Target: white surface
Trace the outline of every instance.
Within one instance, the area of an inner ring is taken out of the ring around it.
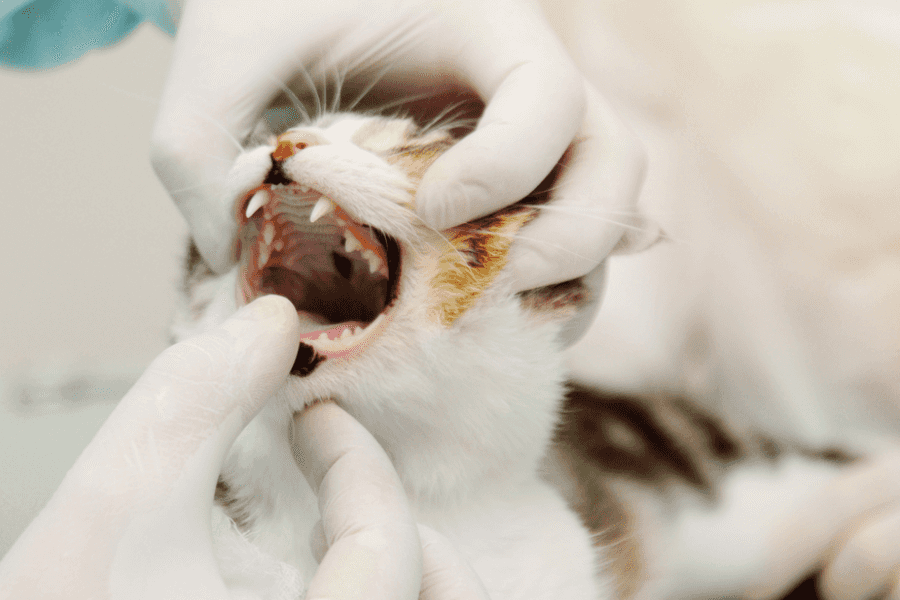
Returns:
[[[151,26],[145,26],[113,49],[92,52],[77,62],[48,72],[26,73],[0,70],[0,121],[3,133],[0,145],[0,189],[3,211],[0,221],[0,387],[0,556],[39,510],[114,405],[83,398],[84,390],[64,383],[78,380],[80,374],[131,378],[166,346],[187,227],[152,173],[148,158],[149,137],[171,50],[171,40]],[[47,385],[33,387],[35,403],[29,413],[16,412],[22,378]],[[100,396],[121,395],[122,382],[101,389]],[[59,388],[71,396],[68,408],[55,396]]]

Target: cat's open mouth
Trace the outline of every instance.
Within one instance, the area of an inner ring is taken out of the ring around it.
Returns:
[[[396,297],[400,265],[400,250],[397,242],[382,232],[357,222],[332,200],[305,186],[290,183],[261,186],[249,194],[241,205],[239,301],[244,304],[264,294],[277,294],[288,298],[297,309],[303,331],[298,361],[311,363],[318,358],[345,356],[367,346],[385,323],[386,311]],[[295,365],[298,371],[303,372],[304,365]]]

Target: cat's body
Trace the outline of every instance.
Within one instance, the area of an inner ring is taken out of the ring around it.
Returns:
[[[308,544],[312,527],[319,518],[316,500],[292,457],[289,425],[292,413],[317,400],[334,400],[359,420],[385,448],[404,484],[417,520],[445,535],[471,564],[494,599],[594,599],[608,597],[608,584],[598,567],[602,560],[587,530],[559,493],[541,478],[538,467],[552,439],[563,394],[563,360],[558,336],[561,326],[588,293],[576,283],[524,295],[512,293],[502,268],[515,232],[532,217],[534,209],[519,206],[442,233],[424,227],[412,213],[416,181],[430,162],[453,142],[445,131],[418,132],[409,120],[337,115],[291,130],[238,158],[230,179],[242,228],[242,258],[233,272],[216,278],[195,256],[188,264],[187,301],[174,331],[182,339],[214,325],[257,294],[276,291],[292,299],[309,334],[303,342],[290,380],[238,439],[223,468],[218,497],[217,540],[226,579],[262,593],[267,579],[259,573],[281,573],[268,580],[294,582],[287,595],[300,593],[317,566]],[[253,554],[245,541],[298,570],[300,575]],[[351,298],[365,305],[365,296],[380,297],[373,306],[346,308]],[[545,193],[531,197],[532,204],[548,201]]]
[[[898,30],[897,7],[884,3],[675,0],[632,2],[545,2],[545,8],[586,77],[611,101],[648,150],[648,175],[641,199],[643,209],[661,224],[669,239],[644,253],[610,260],[607,294],[597,322],[567,357],[574,377],[603,403],[618,397],[654,416],[628,428],[637,432],[636,454],[663,468],[657,473],[603,468],[602,482],[627,516],[627,536],[639,542],[643,576],[663,598],[779,597],[759,590],[780,570],[793,568],[800,578],[825,565],[797,547],[820,543],[796,524],[806,518],[808,530],[839,541],[862,522],[870,489],[860,485],[837,492],[870,458],[895,448],[900,431],[900,273],[897,189],[900,184]],[[663,420],[658,407],[679,398],[702,410],[741,451],[717,456],[702,449],[705,429]],[[697,464],[710,464],[708,482],[699,487],[666,467],[666,460],[646,452],[653,430],[661,430]],[[859,510],[841,522],[828,511],[839,499]],[[900,481],[897,463],[881,472],[880,481]],[[899,552],[884,562],[900,564]],[[861,461],[833,460],[856,455]]]

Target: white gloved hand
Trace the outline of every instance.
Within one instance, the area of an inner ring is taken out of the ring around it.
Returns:
[[[0,598],[228,598],[228,592],[216,565],[211,540],[211,513],[216,482],[225,456],[238,434],[286,379],[299,345],[299,326],[294,307],[284,298],[269,296],[249,304],[216,329],[175,345],[160,354],[118,405],[74,464],[47,505],[0,562]]]
[[[771,564],[759,571],[766,576],[746,597],[761,599],[780,598],[809,573],[821,568],[817,583],[818,593],[824,600],[867,600],[873,598],[900,600],[900,449],[888,448],[846,469],[820,490],[816,491],[811,500],[783,521],[771,545]]]
[[[322,520],[314,535],[313,552],[320,564],[305,596],[311,600],[326,598],[330,600],[389,600],[406,598],[410,600],[488,600],[488,595],[476,574],[447,539],[429,528],[415,523],[402,485],[387,455],[370,433],[337,405],[330,403],[318,403],[295,416],[292,447],[296,461],[319,498],[319,507]]]
[[[632,216],[643,174],[644,154],[634,139],[582,77],[534,3],[527,0],[343,0],[332,2],[297,0],[189,0],[181,16],[172,67],[165,88],[154,135],[153,158],[156,171],[186,217],[203,257],[219,273],[232,265],[236,219],[221,190],[227,171],[265,108],[299,71],[344,73],[364,66],[379,77],[378,86],[401,98],[456,89],[482,97],[487,105],[475,131],[434,163],[423,179],[417,199],[417,211],[429,225],[442,229],[491,213],[524,197],[542,181],[574,140],[580,140],[556,187],[556,202],[523,230],[510,258],[522,290],[581,277],[599,266],[625,233],[643,225]],[[597,297],[603,277],[592,277]]]
[[[297,352],[299,329],[294,307],[286,299],[269,295],[246,306],[219,327],[165,350],[121,401],[71,469],[50,501],[0,562],[0,599],[43,598],[171,598],[228,598],[232,596],[221,575],[212,544],[210,516],[216,482],[228,450],[240,432],[284,382]],[[343,411],[331,404],[314,406],[295,418],[295,446],[302,448],[302,468],[319,495],[328,549],[309,588],[311,595],[326,591],[332,600],[359,600],[366,598],[487,599],[479,580],[446,540],[414,523],[400,480],[384,452],[367,431]],[[364,553],[376,536],[391,547],[389,553]],[[356,590],[345,585],[352,579],[362,586]]]

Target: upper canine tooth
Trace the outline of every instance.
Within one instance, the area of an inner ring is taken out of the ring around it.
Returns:
[[[309,219],[311,223],[316,221],[326,214],[332,213],[335,209],[335,203],[328,198],[322,195],[316,203],[311,211]]]
[[[247,206],[246,213],[246,218],[251,218],[259,209],[265,205],[269,198],[268,193],[264,190],[258,190],[253,196]]]
[[[345,251],[350,252],[357,250],[362,249],[362,245],[354,236],[348,229],[345,233],[346,237],[345,244]]]

